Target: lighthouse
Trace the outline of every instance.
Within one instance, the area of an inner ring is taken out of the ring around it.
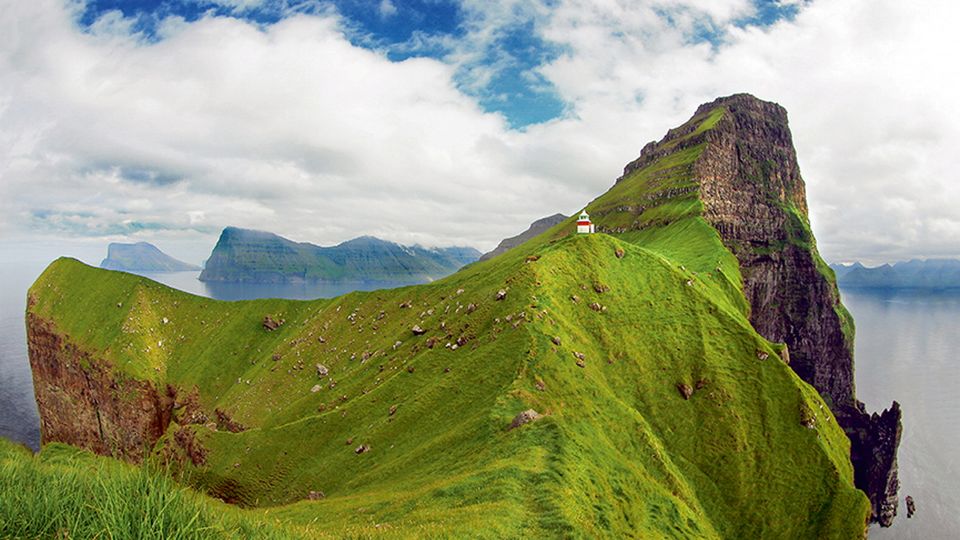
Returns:
[[[595,228],[590,219],[588,214],[584,208],[577,221],[577,233],[582,234],[590,234],[595,232]]]

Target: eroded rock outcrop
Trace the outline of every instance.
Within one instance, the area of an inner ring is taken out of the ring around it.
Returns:
[[[785,343],[790,350],[790,365],[797,374],[820,392],[851,439],[851,455],[858,487],[867,493],[873,508],[873,520],[888,526],[896,514],[898,485],[896,456],[901,430],[901,410],[896,402],[881,414],[869,415],[854,394],[853,321],[841,303],[832,272],[820,258],[808,223],[805,187],[800,172],[784,107],[742,93],[702,105],[688,123],[669,131],[663,139],[645,146],[639,158],[626,166],[623,178],[664,157],[702,145],[702,150],[690,169],[703,204],[703,215],[719,233],[724,244],[737,258],[743,279],[743,289],[750,306],[750,320],[759,333],[771,341]],[[664,197],[684,196],[684,188],[664,193]]]
[[[116,374],[108,363],[81,349],[60,333],[50,322],[28,312],[27,321],[27,339],[35,393],[41,424],[41,444],[57,441],[138,463],[144,458],[167,428],[172,417],[176,393],[172,387],[159,388],[152,383]]]

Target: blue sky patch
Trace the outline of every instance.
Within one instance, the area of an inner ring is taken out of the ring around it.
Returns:
[[[189,22],[208,16],[233,17],[265,27],[293,14],[319,14],[334,9],[343,17],[346,36],[354,45],[383,52],[392,62],[414,57],[428,57],[443,61],[453,52],[452,42],[465,37],[465,14],[458,0],[266,0],[250,7],[239,7],[228,0],[88,0],[78,22],[81,27],[90,28],[101,16],[116,10],[134,21],[133,29],[149,43],[161,38],[156,34],[165,17],[178,16]],[[487,50],[477,51],[479,59],[460,66],[455,80],[462,91],[475,98],[484,110],[503,114],[511,128],[518,129],[562,117],[570,111],[552,84],[538,73],[537,69],[555,59],[563,52],[559,47],[538,37],[533,20],[528,20],[498,30],[496,38]],[[756,0],[756,14],[735,22],[739,26],[767,26],[783,19],[792,19],[799,10],[799,5],[775,0]],[[688,39],[692,42],[707,42],[719,47],[725,37],[726,29],[716,27],[709,18],[703,18]],[[659,14],[670,22],[674,14],[663,8]]]

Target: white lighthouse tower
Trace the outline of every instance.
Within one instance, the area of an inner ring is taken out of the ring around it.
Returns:
[[[595,227],[590,220],[589,216],[585,209],[584,209],[580,215],[577,222],[577,233],[582,234],[591,234],[595,232]]]

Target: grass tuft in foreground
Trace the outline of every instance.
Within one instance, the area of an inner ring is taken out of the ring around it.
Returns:
[[[27,449],[0,438],[0,538],[126,538],[149,539],[264,538],[289,538],[298,536],[296,532],[274,525],[180,486],[162,472],[146,467],[138,468],[57,443],[46,446],[41,454],[34,456]]]

